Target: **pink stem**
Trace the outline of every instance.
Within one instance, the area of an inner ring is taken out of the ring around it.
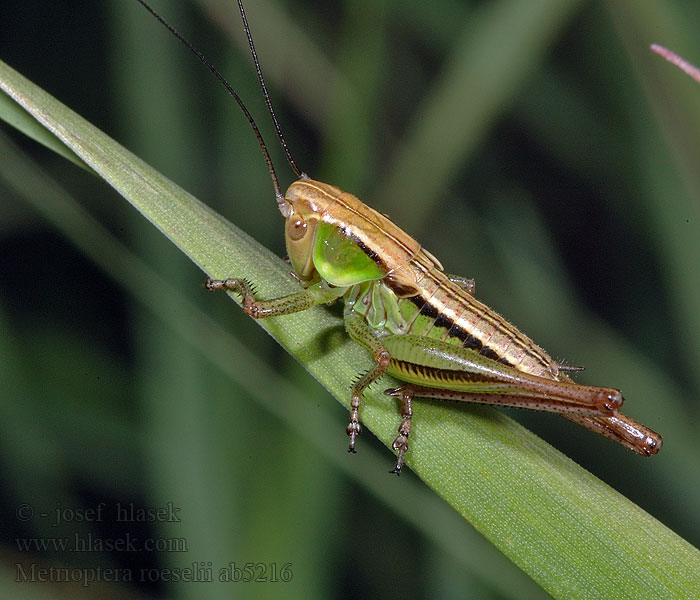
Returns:
[[[695,80],[700,83],[700,69],[699,69],[681,57],[666,48],[656,44],[651,44],[651,50],[679,68]]]

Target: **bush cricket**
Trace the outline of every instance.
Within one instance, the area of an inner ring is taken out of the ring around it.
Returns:
[[[285,241],[289,261],[303,289],[283,297],[256,301],[251,284],[245,278],[209,279],[203,284],[209,291],[230,290],[241,297],[244,313],[256,319],[280,316],[343,300],[345,329],[352,340],[370,352],[375,364],[351,385],[350,417],[346,430],[353,453],[361,430],[360,413],[363,392],[386,372],[404,384],[384,392],[400,402],[400,425],[392,447],[397,456],[393,473],[400,474],[411,430],[414,397],[510,406],[556,413],[645,457],[657,453],[663,443],[660,435],[619,412],[624,398],[618,389],[577,384],[567,374],[581,368],[562,365],[509,322],[474,297],[474,280],[446,274],[438,260],[392,221],[340,188],[309,178],[294,162],[274,112],[241,0],[237,1],[260,86],[287,161],[298,178],[283,195],[269,152],[255,122],[241,98],[211,63],[143,0],[137,0],[207,66],[237,102],[255,133],[269,171],[278,207],[285,220]]]

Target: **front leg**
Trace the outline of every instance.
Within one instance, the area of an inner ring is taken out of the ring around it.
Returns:
[[[226,290],[234,292],[242,297],[242,308],[246,314],[256,319],[289,314],[304,311],[318,304],[332,302],[344,293],[345,288],[331,288],[323,282],[313,285],[302,291],[277,298],[255,301],[253,288],[247,280],[240,278],[221,280],[216,280],[208,278],[202,286],[209,291]]]

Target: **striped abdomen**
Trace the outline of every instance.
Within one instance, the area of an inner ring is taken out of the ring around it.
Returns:
[[[407,323],[407,332],[452,343],[478,351],[481,355],[531,374],[550,379],[567,380],[566,376],[560,373],[557,363],[528,337],[457,284],[450,281],[446,275],[423,257],[421,253],[411,261],[411,267],[416,269],[420,295],[400,299],[401,312]]]

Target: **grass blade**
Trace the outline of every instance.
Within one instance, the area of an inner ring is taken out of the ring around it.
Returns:
[[[413,471],[495,545],[555,598],[697,597],[700,593],[700,552],[662,524],[502,413],[490,409],[458,408],[434,402],[423,402],[417,407],[413,448],[407,460]],[[86,162],[207,273],[215,277],[243,274],[258,284],[262,298],[284,293],[294,288],[286,265],[222,218],[1,62],[0,77],[2,88]],[[344,337],[339,318],[323,308],[261,324],[340,401],[347,406],[347,390],[350,379],[370,364],[367,356]],[[382,385],[368,394],[362,413],[363,421],[387,446],[395,435],[397,411],[381,394]]]

